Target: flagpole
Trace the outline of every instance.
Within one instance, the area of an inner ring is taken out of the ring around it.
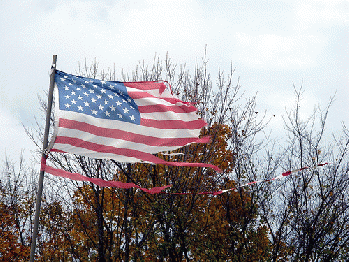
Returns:
[[[46,150],[48,145],[48,138],[50,125],[50,121],[52,105],[53,97],[53,93],[55,78],[56,63],[57,59],[57,55],[53,55],[53,60],[51,68],[50,81],[50,85],[49,89],[47,109],[46,116],[46,123],[44,136],[43,143],[43,147],[42,160],[47,158],[47,154]],[[39,184],[36,201],[36,208],[34,222],[34,227],[32,237],[30,257],[30,262],[34,262],[35,253],[36,245],[36,240],[38,232],[39,220],[40,211],[41,207],[41,201],[43,188],[44,172],[41,167],[39,179]]]

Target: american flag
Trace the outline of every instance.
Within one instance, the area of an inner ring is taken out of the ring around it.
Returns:
[[[209,143],[209,137],[199,138],[201,128],[205,126],[206,122],[198,117],[196,108],[188,103],[184,102],[173,96],[170,89],[162,82],[124,82],[106,81],[72,75],[56,70],[55,76],[56,92],[55,96],[56,102],[56,122],[54,136],[51,142],[51,151],[81,155],[96,158],[113,159],[119,162],[141,162],[179,166],[194,166],[211,167],[218,170],[215,166],[203,163],[168,162],[153,155],[160,152],[171,151],[192,143]]]

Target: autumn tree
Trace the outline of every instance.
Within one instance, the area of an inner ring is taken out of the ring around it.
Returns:
[[[172,90],[181,100],[194,103],[198,109],[198,113],[209,124],[201,130],[201,136],[211,136],[211,142],[206,144],[192,144],[169,153],[165,152],[156,155],[168,161],[209,163],[222,168],[221,174],[207,168],[122,163],[109,160],[92,159],[77,155],[52,153],[49,157],[50,164],[70,172],[77,172],[90,177],[134,183],[145,188],[167,185],[172,186],[159,194],[148,194],[138,189],[103,188],[91,183],[46,176],[36,256],[38,261],[250,261],[348,261],[348,245],[349,237],[347,196],[348,192],[348,159],[349,131],[344,127],[343,131],[332,138],[326,137],[326,123],[329,107],[322,110],[318,109],[307,119],[301,118],[301,91],[295,88],[296,106],[287,112],[284,118],[287,137],[280,142],[274,141],[264,133],[268,120],[263,113],[256,110],[256,97],[245,98],[233,68],[228,73],[219,71],[217,79],[213,81],[207,70],[207,61],[204,56],[201,65],[196,67],[193,73],[184,65],[175,65],[167,55],[163,62],[156,56],[151,66],[141,61],[131,73],[122,72],[119,79],[114,68],[100,70],[96,61],[91,65],[80,65],[76,74],[106,80],[135,81],[148,81],[165,80],[172,86]],[[34,195],[36,182],[23,179],[35,177],[35,172],[23,166],[19,173],[6,163],[1,179],[0,189],[1,195],[0,204],[3,217],[0,232],[3,241],[0,245],[0,259],[9,259],[15,256],[19,262],[27,260],[32,226]],[[37,130],[26,130],[41,149],[42,130],[39,119]],[[279,176],[288,170],[296,170],[302,167],[308,167],[271,182],[266,181]],[[247,186],[244,184],[255,181],[265,181]],[[46,111],[46,103],[42,102],[42,109]]]
[[[162,194],[150,195],[135,189],[122,190],[111,188],[103,188],[89,183],[65,182],[71,185],[65,196],[70,196],[70,208],[61,208],[61,204],[50,205],[48,209],[43,209],[42,218],[47,217],[47,224],[43,224],[47,232],[61,232],[55,237],[46,239],[42,250],[50,249],[59,250],[58,244],[64,246],[64,250],[69,250],[69,255],[81,260],[116,261],[144,260],[157,261],[173,261],[214,259],[232,261],[251,261],[262,260],[269,255],[269,242],[266,229],[258,219],[258,207],[255,195],[243,189],[216,196],[200,194],[202,192],[213,192],[236,186],[236,175],[243,177],[243,167],[237,161],[246,158],[246,153],[242,153],[242,149],[251,145],[256,134],[263,129],[263,118],[257,121],[254,97],[243,104],[239,102],[241,94],[240,84],[233,84],[234,69],[227,75],[219,71],[218,86],[214,87],[204,59],[202,66],[197,66],[193,76],[184,65],[176,66],[167,56],[164,62],[156,57],[152,66],[148,67],[141,62],[130,75],[122,73],[123,81],[153,81],[164,79],[171,84],[173,92],[185,101],[196,103],[200,115],[208,122],[208,126],[202,130],[202,135],[211,135],[211,144],[195,144],[176,150],[175,155],[158,154],[158,157],[171,161],[202,162],[217,165],[224,171],[219,174],[207,168],[157,166],[145,164],[128,164],[111,161],[91,159],[79,156],[51,154],[50,161],[57,166],[71,172],[79,172],[87,176],[126,182],[133,182],[143,187],[152,187],[172,184],[171,188]],[[96,61],[92,66],[85,65],[79,68],[78,75],[115,81],[115,70],[99,71]],[[65,222],[52,222],[63,218],[62,214],[66,217]],[[67,255],[62,252],[58,252],[61,259]],[[68,223],[74,227],[62,226]],[[256,145],[249,153],[257,149]]]
[[[35,188],[33,188],[32,177],[33,179],[34,170],[26,165],[22,155],[21,155],[17,164],[6,157],[0,176],[0,237],[1,241],[0,246],[0,261],[24,261],[29,259],[31,228],[32,223],[31,222],[34,207],[35,197]]]

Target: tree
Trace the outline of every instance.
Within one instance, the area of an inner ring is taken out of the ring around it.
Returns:
[[[234,182],[228,178],[216,178],[215,173],[210,170],[203,170],[199,172],[194,168],[177,168],[162,166],[154,166],[143,164],[136,164],[132,169],[120,170],[117,175],[118,180],[126,181],[129,179],[143,186],[155,186],[164,182],[173,183],[173,192],[193,192],[194,194],[182,195],[167,194],[149,195],[141,191],[129,190],[103,189],[103,210],[102,215],[104,236],[103,243],[103,260],[133,260],[142,259],[154,261],[160,260],[180,261],[184,260],[197,259],[201,260],[214,259],[237,261],[252,261],[261,260],[268,255],[268,241],[266,229],[256,224],[257,210],[247,193],[243,192],[213,197],[194,193],[203,190],[217,191],[220,187],[233,186]],[[75,225],[68,234],[74,243],[80,243],[83,250],[75,251],[81,259],[94,258],[88,255],[93,250],[97,250],[95,257],[99,256],[100,239],[97,208],[101,208],[101,202],[97,203],[96,187],[92,185],[84,185],[75,191],[73,200],[75,207],[71,214],[73,219],[70,223]],[[225,152],[227,132],[230,132],[229,128],[216,125],[210,130],[216,134],[216,142],[212,150],[221,153],[221,157],[229,158],[229,152]],[[206,149],[204,145],[193,145],[188,149],[193,161]],[[109,168],[107,162],[103,161],[100,170],[106,170],[106,174],[114,168]],[[228,172],[233,166],[233,157],[231,153],[231,164],[224,169]],[[211,154],[214,161],[222,161],[215,155]]]
[[[31,217],[33,210],[35,197],[34,193],[36,189],[32,187],[31,180],[33,176],[33,170],[25,165],[24,159],[21,154],[20,158],[18,172],[15,167],[16,165],[7,158],[5,159],[4,168],[1,173],[0,182],[0,215],[1,219],[0,224],[0,237],[1,241],[0,246],[0,261],[20,261],[27,260],[29,257],[31,229]]]
[[[288,131],[288,143],[282,159],[275,157],[284,171],[307,166],[309,169],[299,171],[295,174],[278,183],[264,184],[264,198],[261,202],[262,218],[266,223],[270,231],[272,246],[272,261],[276,261],[279,256],[291,261],[346,261],[348,257],[346,250],[349,239],[349,227],[347,197],[349,186],[347,161],[347,156],[349,141],[347,136],[343,136],[332,143],[324,140],[325,125],[329,107],[333,100],[331,99],[328,107],[324,110],[316,109],[311,117],[303,121],[300,116],[300,102],[302,91],[295,89],[296,99],[296,105],[294,110],[290,111],[285,119],[286,130]],[[332,159],[330,165],[317,169],[317,165],[328,161]]]
[[[232,81],[234,70],[231,71],[226,81],[223,72],[219,72],[219,83],[218,90],[213,89],[210,77],[206,70],[206,60],[201,67],[197,67],[192,77],[183,65],[176,71],[176,67],[167,56],[163,63],[157,57],[150,69],[142,63],[136,68],[131,77],[123,73],[124,80],[147,81],[164,79],[171,83],[174,93],[180,95],[182,100],[196,103],[199,109],[199,114],[209,122],[208,127],[202,130],[202,135],[211,135],[212,142],[208,144],[194,144],[177,150],[178,156],[157,155],[162,158],[173,161],[203,162],[217,165],[224,171],[220,174],[206,168],[156,166],[144,164],[127,164],[110,161],[89,159],[81,156],[64,156],[52,154],[51,161],[61,168],[73,172],[80,172],[84,175],[135,183],[144,187],[161,186],[165,184],[173,184],[169,193],[191,193],[185,195],[167,194],[149,195],[134,189],[124,190],[104,188],[91,184],[70,182],[78,187],[73,190],[71,203],[73,207],[66,216],[69,222],[74,224],[73,228],[63,228],[53,225],[54,230],[64,229],[68,234],[60,234],[62,239],[71,243],[70,253],[76,258],[103,261],[124,260],[162,260],[177,261],[196,259],[221,259],[235,261],[255,261],[256,257],[262,260],[268,255],[268,241],[266,228],[258,222],[257,203],[254,197],[244,190],[225,196],[208,197],[197,193],[208,191],[215,191],[236,185],[231,174],[235,169],[236,157],[240,158],[242,139],[246,140],[263,128],[262,122],[257,122],[254,110],[255,103],[254,99],[248,101],[244,107],[239,108],[236,102],[239,98],[240,85],[233,86]],[[98,75],[98,64],[94,63],[91,67],[80,67],[79,75],[115,80],[115,73],[111,69]],[[217,245],[213,240],[228,243],[222,247],[213,249]],[[255,252],[258,243],[266,243]],[[204,240],[201,236],[206,227]],[[233,122],[235,129],[229,127]],[[44,243],[49,244],[53,240],[49,240]],[[51,214],[50,210],[43,214]],[[59,208],[58,213],[64,213]],[[197,226],[204,222],[204,226]]]
[[[284,120],[288,138],[279,144],[263,133],[269,121],[262,113],[256,111],[256,97],[244,99],[239,81],[233,85],[234,69],[227,74],[220,71],[215,86],[207,69],[207,61],[204,56],[202,66],[197,66],[193,74],[183,65],[175,65],[167,55],[163,62],[156,56],[153,65],[148,66],[143,62],[130,74],[122,73],[121,81],[154,81],[162,79],[170,83],[175,94],[185,101],[196,103],[200,115],[208,122],[208,126],[201,130],[201,136],[211,136],[211,144],[193,144],[176,150],[174,155],[163,153],[156,154],[167,161],[205,162],[219,166],[224,171],[219,174],[208,168],[176,167],[140,163],[130,164],[66,154],[50,154],[50,163],[70,172],[78,172],[86,176],[134,183],[146,188],[167,185],[173,185],[163,193],[151,195],[137,189],[103,188],[87,182],[79,182],[47,176],[40,221],[37,255],[37,261],[281,261],[348,261],[349,226],[348,221],[348,159],[349,131],[344,127],[343,132],[331,139],[326,136],[325,124],[332,99],[324,111],[317,108],[312,116],[305,120],[301,118],[301,90],[295,89],[296,101],[295,107],[288,111]],[[22,165],[19,173],[7,160],[0,186],[0,210],[5,219],[1,223],[0,259],[27,260],[31,233],[35,187],[36,181],[29,181],[36,173]],[[99,70],[96,60],[91,66],[79,66],[78,75],[116,81],[115,69]],[[40,127],[36,133],[28,129],[28,134],[40,147],[41,131]],[[264,182],[287,171],[299,170],[272,182]],[[242,185],[254,181],[263,181],[247,187]],[[43,101],[42,107],[45,112],[46,106]]]

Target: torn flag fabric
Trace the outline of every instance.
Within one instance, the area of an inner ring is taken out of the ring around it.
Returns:
[[[119,162],[127,162],[131,163],[142,162],[175,166],[188,166],[209,167],[219,171],[216,166],[203,163],[169,162],[155,156],[156,153],[174,150],[192,143],[209,143],[209,137],[199,138],[200,131],[207,123],[196,114],[197,109],[189,103],[184,102],[173,96],[164,82],[124,82],[106,81],[76,76],[56,70],[55,77],[56,89],[55,97],[56,101],[55,130],[49,149],[54,152],[69,153],[102,159],[113,159]]]

